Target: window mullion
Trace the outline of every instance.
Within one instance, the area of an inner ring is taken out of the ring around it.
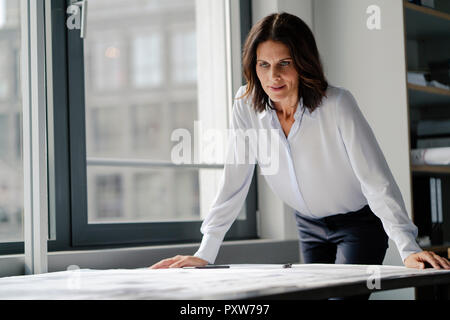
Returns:
[[[45,43],[45,23],[44,0],[22,0],[21,4],[22,18],[22,44],[23,96],[23,152],[24,174],[24,231],[25,253],[25,274],[47,273],[48,206],[47,175],[46,112]]]

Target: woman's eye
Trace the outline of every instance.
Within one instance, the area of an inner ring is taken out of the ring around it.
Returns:
[[[284,62],[280,62],[279,64],[281,67],[285,67],[290,65],[290,61],[282,61]],[[259,66],[263,68],[267,68],[270,66],[266,63],[260,63]]]

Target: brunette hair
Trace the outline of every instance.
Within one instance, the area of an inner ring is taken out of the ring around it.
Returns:
[[[318,107],[319,107],[328,87],[328,83],[324,75],[323,69],[316,43],[312,32],[305,22],[296,16],[284,12],[272,14],[264,18],[252,27],[247,37],[243,50],[243,56],[242,60],[244,76],[247,81],[247,88],[245,93],[239,98],[244,98],[253,92],[253,107],[257,113],[266,110],[269,106],[269,97],[264,91],[258,78],[256,72],[257,49],[259,44],[269,40],[283,43],[289,48],[295,67],[299,75],[299,88],[298,97],[303,99],[303,104],[308,108],[311,113]]]

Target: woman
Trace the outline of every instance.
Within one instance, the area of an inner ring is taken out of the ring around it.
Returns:
[[[296,210],[295,215],[299,232],[303,263],[382,264],[388,245],[388,236],[395,242],[406,267],[425,268],[426,263],[437,269],[450,269],[450,261],[431,252],[423,251],[416,242],[417,228],[408,217],[400,191],[390,171],[373,133],[351,93],[345,89],[329,85],[326,81],[313,33],[300,18],[286,13],[270,15],[257,23],[250,32],[245,44],[243,55],[243,66],[247,84],[239,89],[233,110],[232,129],[279,129],[281,141],[278,173],[264,176],[274,192],[289,205]],[[187,266],[199,266],[214,262],[225,234],[237,216],[245,200],[251,180],[254,166],[250,164],[226,165],[219,191],[211,210],[202,225],[203,240],[199,249],[193,256],[178,256],[160,261],[150,268],[175,268]]]

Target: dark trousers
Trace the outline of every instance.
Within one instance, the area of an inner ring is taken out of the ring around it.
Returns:
[[[380,219],[373,213],[368,205],[359,210],[343,214],[339,214],[319,219],[314,219],[303,216],[296,212],[295,216],[299,233],[300,247],[304,263],[325,263],[346,264],[381,265],[384,259],[388,245],[388,237],[385,232]],[[368,299],[370,294],[346,298],[344,299]]]

